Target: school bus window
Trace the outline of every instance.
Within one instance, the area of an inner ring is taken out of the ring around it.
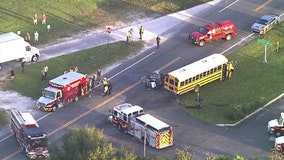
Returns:
[[[178,86],[178,82],[176,80],[175,84],[176,88]]]
[[[185,81],[181,82],[181,86],[184,86],[184,82]]]
[[[211,75],[213,73],[213,69],[211,69],[210,72]]]
[[[218,70],[221,70],[222,66],[220,64],[218,67]]]
[[[206,75],[206,72],[203,72],[203,77],[207,76]]]
[[[189,78],[189,83],[193,81],[191,80],[193,79]]]
[[[193,76],[192,81],[195,81],[195,77],[194,78]]]
[[[210,73],[210,71],[207,71],[207,75],[211,74]]]
[[[196,78],[197,81],[199,79],[199,75],[197,75]]]
[[[185,84],[188,84],[188,81],[190,80],[186,79],[185,82]]]
[[[168,82],[168,77],[166,77],[165,81]]]
[[[217,72],[217,68],[214,68],[214,72]]]
[[[174,84],[174,82],[171,78],[169,82],[170,84]]]

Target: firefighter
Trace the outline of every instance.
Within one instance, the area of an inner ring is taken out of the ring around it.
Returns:
[[[140,25],[139,32],[140,38],[142,41],[142,36],[144,32],[144,28],[141,26]]]
[[[110,81],[106,78],[104,78],[103,81],[104,95],[111,94],[112,86]]]

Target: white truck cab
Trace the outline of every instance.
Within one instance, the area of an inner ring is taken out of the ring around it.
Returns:
[[[277,119],[270,120],[268,123],[268,130],[270,133],[274,133],[277,136],[279,136],[284,133],[284,112],[283,112],[279,115],[281,116]]]

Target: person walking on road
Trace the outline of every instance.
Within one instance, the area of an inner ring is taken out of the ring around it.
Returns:
[[[144,30],[143,26],[140,26],[139,31],[140,38],[142,41],[142,36],[144,32]]]
[[[159,34],[156,38],[157,46],[158,49],[160,46],[160,39],[161,41]]]

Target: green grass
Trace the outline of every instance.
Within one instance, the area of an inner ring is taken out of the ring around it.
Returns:
[[[283,74],[284,72],[284,38],[283,40],[284,32],[284,22],[280,26],[275,29],[270,31],[264,38],[266,40],[273,43],[274,47],[267,47],[267,63],[263,63],[264,59],[264,45],[257,43],[257,38],[243,47],[239,49],[234,53],[228,56],[229,60],[237,61],[237,65],[235,66],[235,70],[231,79],[222,82],[217,81],[202,87],[200,91],[200,96],[202,100],[202,109],[194,109],[189,107],[196,105],[195,101],[196,97],[196,93],[189,93],[183,96],[182,97],[182,103],[189,114],[194,117],[198,118],[209,123],[234,123],[236,122],[250,113],[261,107],[284,92]],[[280,41],[280,52],[276,54],[276,42]]]
[[[100,68],[104,68],[111,64],[113,64],[125,59],[136,54],[144,47],[144,43],[140,41],[141,42],[134,42],[130,44],[126,44],[125,42],[119,42],[107,45],[105,45],[86,50],[80,51],[75,53],[62,56],[48,60],[31,64],[25,66],[25,73],[22,73],[21,68],[16,68],[15,72],[17,76],[13,82],[9,81],[5,84],[5,88],[10,90],[14,90],[24,95],[32,98],[37,99],[41,96],[42,89],[48,86],[48,80],[56,77],[64,73],[65,70],[69,71],[69,69],[75,66],[78,66],[79,72],[84,73],[91,75],[96,72]],[[47,80],[41,81],[41,70],[45,65],[49,66]]]
[[[166,14],[171,13],[203,3],[211,0],[178,0],[180,1],[172,0],[146,0],[148,1],[140,0],[51,0],[47,1],[43,0],[4,0],[0,2],[0,34],[4,33],[21,31],[21,36],[25,36],[28,31],[31,34],[32,38],[31,44],[33,45],[33,33],[37,30],[39,33],[39,45],[54,42],[59,38],[71,36],[82,31],[91,30],[95,28],[103,28],[107,25],[112,25],[115,27],[119,27],[124,24],[134,21],[140,18],[161,16]],[[50,31],[48,34],[46,26],[41,24],[41,17],[44,12],[47,17],[47,22],[51,27]],[[35,12],[38,14],[38,25],[34,27],[32,18]]]

